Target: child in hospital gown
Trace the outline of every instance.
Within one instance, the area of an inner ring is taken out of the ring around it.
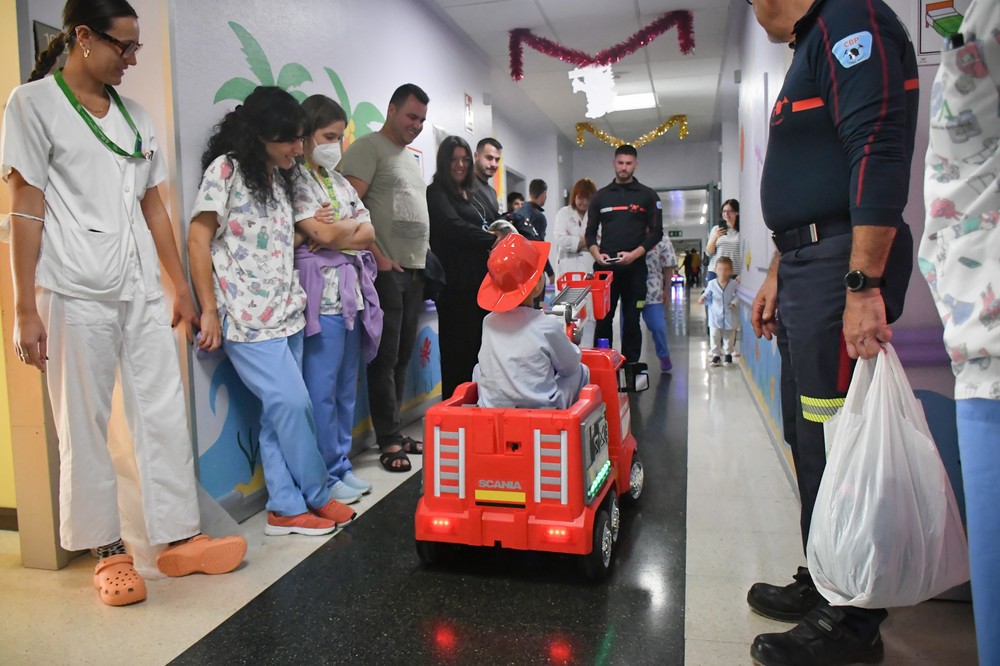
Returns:
[[[533,303],[545,286],[545,263],[549,253],[549,243],[527,241],[522,236],[511,234],[493,250],[488,263],[489,272],[482,285],[478,296],[479,306],[491,311],[483,323],[483,340],[473,378],[479,389],[478,406],[565,409],[575,403],[589,379],[589,368],[582,364],[580,350],[566,335],[562,320],[534,308]]]

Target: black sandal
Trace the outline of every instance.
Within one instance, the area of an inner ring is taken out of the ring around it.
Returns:
[[[399,473],[408,472],[412,469],[412,465],[408,458],[406,451],[402,449],[390,452],[384,452],[380,454],[379,461],[383,468],[390,472],[395,472]],[[395,465],[396,461],[403,461],[403,464]]]
[[[416,440],[404,435],[401,437],[400,444],[404,452],[415,455],[423,455],[424,451],[423,442]]]

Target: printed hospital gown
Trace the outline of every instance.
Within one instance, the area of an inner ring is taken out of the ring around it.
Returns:
[[[945,327],[944,339],[956,376],[956,399],[1000,399],[1000,256],[1000,82],[1000,30],[977,35],[962,47],[942,52],[941,64],[932,90],[929,146],[926,158],[925,190],[926,222],[918,257],[920,269],[930,286]],[[1000,12],[996,4],[984,3],[976,7],[984,12]],[[992,25],[998,24],[994,14]]]
[[[235,342],[261,341],[291,336],[304,328],[305,295],[293,266],[294,252],[294,214],[292,205],[279,183],[281,178],[275,170],[274,200],[266,205],[255,200],[246,185],[234,158],[221,156],[209,165],[203,177],[192,216],[207,211],[219,214],[219,226],[211,244],[211,253],[216,279],[216,296],[227,340]],[[314,211],[321,206],[317,200]]]

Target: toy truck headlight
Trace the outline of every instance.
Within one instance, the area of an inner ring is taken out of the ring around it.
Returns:
[[[441,517],[431,519],[430,528],[432,532],[444,534],[453,532],[452,524],[450,518],[439,518]]]

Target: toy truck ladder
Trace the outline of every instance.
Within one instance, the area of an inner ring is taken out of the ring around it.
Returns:
[[[553,499],[558,500],[565,506],[568,502],[568,467],[567,458],[568,436],[565,430],[561,431],[559,435],[544,435],[537,428],[534,432],[534,500],[537,504],[543,499]],[[547,473],[555,472],[556,477]],[[550,445],[556,444],[558,448]]]
[[[435,452],[433,468],[434,476],[434,497],[440,497],[444,494],[449,495],[455,495],[460,499],[465,499],[466,495],[465,490],[466,447],[465,428],[458,428],[457,432],[442,431],[439,425],[434,427],[434,448]]]

